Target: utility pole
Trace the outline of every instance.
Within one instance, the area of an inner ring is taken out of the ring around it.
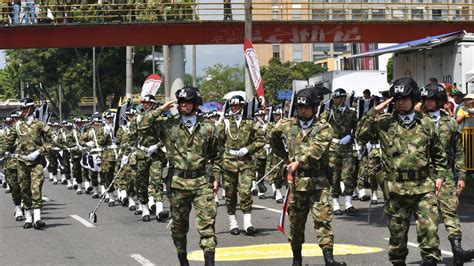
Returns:
[[[93,112],[95,115],[96,111],[96,76],[96,54],[95,56],[96,50],[94,46],[93,49]]]
[[[245,38],[251,40],[252,40],[252,0],[245,0]],[[250,74],[247,63],[245,63],[245,90],[246,98],[248,99],[252,98],[254,94],[250,78]]]
[[[197,78],[196,69],[196,63],[197,65],[196,58],[196,45],[193,45],[192,48],[192,74],[193,78],[192,81],[192,85],[193,87],[197,87],[197,83],[196,78]]]
[[[132,51],[133,47],[131,46],[127,46],[126,49],[126,90],[125,95],[127,99],[131,99],[132,97],[132,92],[133,74],[133,67],[132,69],[133,63],[133,58]]]
[[[58,87],[58,98],[59,114],[59,121],[61,122],[63,121],[62,108],[62,92],[61,85],[59,82]]]
[[[164,75],[164,81],[165,97],[166,101],[172,100],[171,99],[171,91],[170,72],[170,64],[169,51],[169,47],[168,45],[164,45],[163,48],[163,55]]]
[[[155,64],[155,47],[153,44],[152,49],[152,74],[155,74],[156,73]]]

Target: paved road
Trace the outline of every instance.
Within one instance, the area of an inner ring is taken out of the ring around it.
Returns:
[[[87,221],[88,213],[95,207],[97,200],[91,199],[89,195],[78,195],[73,191],[68,191],[64,185],[53,186],[51,182],[45,181],[44,194],[51,200],[45,203],[42,217],[47,224],[46,229],[42,231],[22,229],[23,222],[14,222],[11,196],[0,189],[0,238],[0,265],[165,265],[177,265],[176,255],[167,224],[154,221],[147,223],[142,222],[140,216],[136,216],[126,208],[119,206],[110,208],[105,204],[101,206],[98,215],[98,223],[94,225],[79,220]],[[287,245],[268,246],[263,244],[287,244],[287,237],[276,230],[280,207],[271,199],[261,200],[254,198],[253,224],[261,231],[258,237],[238,236],[231,236],[228,231],[228,221],[225,207],[222,200],[219,208],[216,227],[219,248],[257,245],[246,251],[238,250],[229,250],[221,257],[242,259],[246,255],[271,257],[271,259],[228,261],[219,261],[219,265],[290,265],[291,258],[277,258],[290,254]],[[386,226],[386,221],[382,215],[382,204],[371,208],[372,225],[367,224],[368,203],[355,201],[355,206],[361,211],[358,217],[339,216],[334,219],[333,226],[337,246],[334,252],[347,254],[335,256],[339,260],[344,260],[350,265],[387,265],[388,230]],[[474,247],[474,205],[463,204],[460,212],[464,234],[463,247]],[[409,240],[412,244],[407,262],[416,264],[420,262],[419,250],[416,246],[416,236],[414,223],[411,224]],[[451,251],[442,223],[440,227],[441,247],[445,263],[452,265]],[[199,236],[192,223],[188,237],[188,252],[199,251]],[[306,243],[318,243],[311,229],[313,224],[308,221],[306,228]],[[322,256],[304,257],[304,262],[313,265],[324,264]],[[311,246],[307,246],[306,255],[312,255]],[[191,265],[202,265],[201,261],[191,261]],[[240,224],[243,218],[238,214]],[[355,254],[360,252],[371,252],[364,254]]]

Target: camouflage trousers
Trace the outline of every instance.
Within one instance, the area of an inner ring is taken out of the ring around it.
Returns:
[[[152,159],[147,156],[143,151],[139,150],[136,153],[136,162],[134,163],[132,162],[133,165],[136,165],[135,186],[137,197],[141,204],[148,204],[148,188],[149,184],[150,168],[152,161]]]
[[[277,167],[269,174],[268,179],[269,179],[271,184],[275,184],[276,189],[281,189],[285,180],[282,177],[281,169],[284,164],[281,164]],[[272,153],[270,153],[270,155],[267,161],[266,169],[265,173],[267,173],[276,165],[281,161],[281,158]]]
[[[20,184],[21,192],[24,208],[28,210],[32,208],[34,209],[41,208],[43,204],[42,199],[42,189],[44,181],[43,166],[37,159],[33,164],[27,164],[23,161],[19,161],[18,172],[18,177]]]
[[[134,186],[135,182],[135,176],[136,172],[134,168],[128,164],[124,165],[122,170],[119,173],[118,170],[120,169],[119,164],[118,162],[117,165],[115,173],[117,177],[115,183],[118,189],[120,190],[124,190],[126,191],[128,196],[132,197],[135,196],[135,190]]]
[[[164,186],[162,172],[163,165],[162,161],[158,160],[154,161],[150,164],[149,176],[148,195],[154,197],[155,201],[162,202],[163,200],[163,184]]]
[[[411,215],[415,215],[416,219],[416,227],[420,251],[423,261],[441,262],[442,259],[439,248],[439,239],[437,231],[438,227],[437,218],[438,220],[438,212],[437,199],[433,191],[428,193],[416,195],[399,195],[394,193],[390,193],[390,197],[385,203],[384,209],[388,217],[388,226],[390,233],[389,249],[388,253],[390,262],[395,263],[400,262],[404,262],[408,254],[407,241]]]
[[[100,171],[101,185],[103,185],[107,188],[109,187],[114,177],[115,167],[116,161],[114,153],[115,152],[111,150],[107,150],[102,153],[101,169]],[[114,188],[113,184],[107,192],[111,192],[115,191],[115,186]]]
[[[21,203],[22,196],[21,191],[20,184],[18,176],[18,172],[16,168],[5,168],[5,173],[6,181],[10,188],[12,199],[15,206],[20,205]]]
[[[331,190],[332,196],[336,198],[341,195],[352,195],[353,193],[356,181],[355,178],[355,159],[352,152],[352,146],[350,149],[346,148],[334,151],[330,151],[328,159],[329,161],[329,173],[331,185]],[[340,182],[342,181],[344,184],[344,190],[345,191],[341,192]]]
[[[76,151],[74,151],[71,153],[72,159],[71,157],[72,165],[72,177],[76,179],[76,182],[80,184],[81,183],[86,180],[83,180],[83,173],[81,172],[85,171],[81,166],[80,164],[81,160],[81,153]]]
[[[50,151],[47,156],[47,161],[48,159],[49,164],[47,168],[49,173],[53,173],[51,174],[56,175],[58,174],[58,163],[59,153],[56,151]]]
[[[230,215],[234,215],[236,211],[237,203],[237,192],[240,199],[240,207],[243,213],[246,214],[252,213],[251,212],[253,201],[252,195],[251,193],[252,181],[255,175],[251,169],[245,169],[238,172],[224,171],[223,180],[224,180],[225,198],[227,209],[227,213]]]
[[[255,158],[255,171],[257,174],[257,178],[255,179],[258,179],[264,176],[265,174],[266,162],[266,158]]]
[[[178,253],[186,253],[187,249],[187,234],[189,230],[189,217],[192,206],[194,206],[196,217],[196,226],[197,230],[200,235],[200,246],[204,251],[214,251],[217,244],[217,239],[215,233],[215,220],[217,212],[217,207],[214,201],[213,188],[208,184],[206,184],[195,190],[190,190],[172,189],[169,198],[172,222],[171,226],[171,230],[173,241]]]
[[[375,176],[376,172],[377,171],[371,171],[377,164],[372,161],[375,159],[368,157],[370,156],[363,156],[361,160],[359,162],[359,166],[357,178],[357,188],[360,189],[365,188],[369,188],[372,190],[377,190],[377,181]]]
[[[451,239],[459,237],[460,239],[462,236],[460,222],[457,210],[459,203],[459,201],[455,185],[452,177],[448,178],[443,184],[439,193],[438,198],[438,202],[439,210],[444,222],[446,230],[448,234],[448,239]]]
[[[323,190],[309,191],[291,191],[291,196],[288,208],[288,216],[290,223],[290,234],[288,239],[292,247],[301,247],[305,240],[304,232],[308,214],[310,210],[311,212],[314,224],[315,234],[318,240],[321,249],[333,247],[333,242],[334,236],[331,229],[332,213],[331,195],[328,188]]]
[[[61,172],[63,174],[65,174],[66,179],[69,180],[71,179],[71,162],[70,164],[71,153],[67,150],[63,150],[62,162],[63,168]]]

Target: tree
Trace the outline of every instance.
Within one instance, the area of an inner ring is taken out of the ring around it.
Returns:
[[[236,65],[237,66],[225,66],[221,64],[217,64],[207,69],[205,75],[202,82],[200,86],[200,91],[203,97],[204,102],[210,101],[223,102],[222,97],[227,93],[231,91],[245,90],[244,79],[244,67]]]
[[[393,55],[387,62],[387,81],[388,83],[392,83],[393,79]]]

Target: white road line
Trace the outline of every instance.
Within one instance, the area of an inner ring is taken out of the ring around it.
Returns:
[[[139,263],[144,266],[155,266],[155,264],[154,264],[150,261],[141,255],[139,254],[131,254],[130,257],[131,257]]]
[[[92,228],[96,226],[94,225],[88,221],[81,217],[77,215],[68,215],[72,218],[76,220],[85,226],[89,228]]]
[[[453,253],[448,251],[442,250],[441,249],[441,253],[448,256],[453,256]],[[408,247],[409,246],[416,247],[418,248],[419,246],[418,244],[411,242],[407,242]],[[389,240],[389,238],[385,238],[385,240]]]
[[[253,208],[262,209],[273,212],[277,213],[281,213],[281,210],[279,210],[263,206],[259,205],[252,205]]]

